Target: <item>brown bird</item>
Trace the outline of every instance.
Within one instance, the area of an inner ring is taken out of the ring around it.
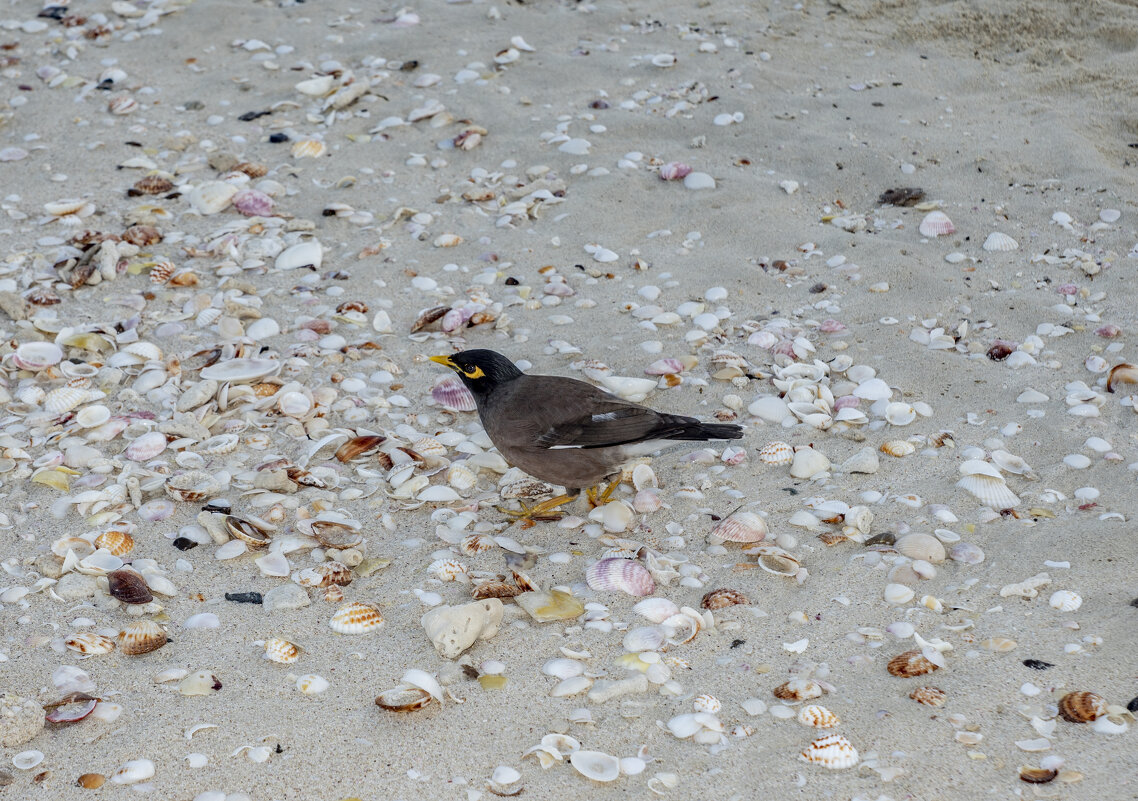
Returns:
[[[502,354],[487,349],[473,349],[446,356],[435,356],[430,359],[454,370],[474,397],[484,429],[506,461],[538,479],[567,488],[565,493],[524,511],[525,518],[543,515],[576,499],[584,488],[591,499],[604,504],[620,481],[613,481],[598,499],[594,488],[632,458],[653,453],[678,441],[700,441],[742,438],[742,427],[732,424],[708,424],[691,417],[663,413],[622,399],[582,381],[566,377],[526,375]]]

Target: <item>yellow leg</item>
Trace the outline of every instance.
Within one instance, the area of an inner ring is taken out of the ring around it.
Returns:
[[[521,511],[497,507],[499,511],[511,517],[531,520],[539,518],[547,519],[551,517],[551,512],[554,519],[560,517],[561,513],[558,507],[570,503],[576,499],[577,495],[561,495],[543,501],[532,507],[527,507],[523,502]]]
[[[598,498],[597,487],[592,487],[587,490],[587,496],[591,509],[608,503],[616,489],[620,483],[620,477],[608,484]]]

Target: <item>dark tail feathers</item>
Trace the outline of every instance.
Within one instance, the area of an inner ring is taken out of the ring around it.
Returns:
[[[689,417],[673,416],[667,421],[675,426],[662,437],[671,440],[696,441],[738,439],[743,438],[743,430],[741,426],[733,424],[718,424],[704,423]]]

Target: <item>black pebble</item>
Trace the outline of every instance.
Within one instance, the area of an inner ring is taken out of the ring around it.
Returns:
[[[216,513],[229,514],[231,511],[231,505],[229,501],[225,499],[211,499],[206,505],[202,507],[202,511]]]
[[[729,647],[733,649],[737,648],[743,645],[747,641],[740,639],[734,639]]]
[[[1133,713],[1138,713],[1138,696],[1134,697],[1136,698],[1131,699],[1127,705],[1127,710]]]
[[[1035,670],[1045,670],[1055,666],[1051,663],[1050,663],[1036,659],[1026,659],[1022,661],[1025,666]]]
[[[273,112],[265,110],[266,111],[250,111],[243,114],[238,117],[238,120],[243,121],[252,121],[264,116],[270,115]]]
[[[283,133],[275,133],[270,135],[269,142],[275,144],[279,143],[283,143],[289,141],[289,137]]]
[[[261,593],[253,591],[248,592],[234,593],[225,593],[225,600],[240,603],[244,603],[263,604],[263,597]]]
[[[1138,597],[1130,602],[1130,606],[1135,607],[1133,608],[1138,608]]]
[[[182,551],[186,551],[191,549],[197,547],[198,543],[185,537],[178,537],[173,542],[174,547]]]

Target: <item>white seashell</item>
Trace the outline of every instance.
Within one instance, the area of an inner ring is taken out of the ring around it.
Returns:
[[[831,465],[830,461],[825,455],[810,446],[797,447],[790,470],[791,477],[803,479],[808,479],[830,469]]]
[[[833,728],[840,724],[840,718],[835,714],[825,707],[818,705],[807,705],[799,711],[797,718],[800,723],[807,726],[818,728]]]
[[[96,404],[82,409],[75,415],[75,422],[82,428],[93,428],[101,425],[105,423],[110,419],[111,415],[110,409],[101,404]]]
[[[1001,232],[993,232],[987,237],[982,246],[985,251],[992,252],[1002,252],[1013,251],[1019,248],[1019,244],[1013,237]]]
[[[884,598],[889,604],[902,605],[908,603],[915,597],[915,591],[906,585],[894,583],[890,583],[886,585],[884,592]]]
[[[401,684],[416,688],[424,691],[441,704],[445,702],[442,688],[438,681],[432,674],[420,669],[407,669],[400,680]]]
[[[994,450],[991,454],[992,461],[1004,472],[1020,475],[1032,475],[1033,471],[1023,458],[1012,454],[1005,450]]]
[[[933,238],[954,233],[956,229],[949,217],[942,211],[937,210],[928,213],[923,219],[919,226],[919,232],[923,237]]]
[[[122,784],[134,784],[152,778],[155,774],[155,765],[151,760],[143,758],[128,761],[111,776],[111,782]]]
[[[647,598],[634,605],[633,611],[648,619],[651,623],[658,624],[679,613],[680,609],[676,604],[665,598]]]
[[[874,377],[870,377],[858,384],[851,394],[855,397],[873,402],[881,400],[887,400],[892,397],[893,391],[885,381],[879,378]]]
[[[233,452],[237,447],[240,441],[240,437],[236,434],[220,434],[209,438],[201,444],[200,449],[203,452],[210,455],[223,455]]]
[[[777,396],[769,395],[757,399],[748,406],[748,413],[769,423],[779,423],[790,414],[786,402]]]
[[[611,558],[599,560],[586,569],[586,581],[593,590],[610,591],[620,591],[635,596],[649,596],[655,589],[655,583],[647,568],[639,562],[628,559]]]
[[[620,760],[616,757],[601,752],[577,750],[569,756],[570,763],[579,773],[592,780],[602,782],[614,781],[620,774]]]
[[[575,677],[570,677],[561,681],[550,690],[549,697],[569,697],[583,693],[589,690],[593,683],[594,679],[584,676],[577,676]]]
[[[167,440],[166,435],[158,431],[150,431],[138,437],[131,442],[124,451],[124,455],[130,460],[140,462],[148,462],[162,453],[167,448]]]
[[[916,418],[917,414],[915,409],[909,404],[901,402],[894,402],[888,404],[885,410],[884,417],[890,424],[898,426],[904,426],[913,422]]]
[[[15,767],[21,770],[28,770],[40,764],[44,760],[44,755],[41,751],[35,750],[27,750],[17,754],[12,758],[12,762]]]
[[[934,564],[943,562],[946,557],[946,552],[943,544],[934,536],[922,533],[911,533],[896,540],[895,545],[898,552],[914,560],[924,560]]]
[[[621,501],[611,501],[593,512],[599,512],[600,521],[607,532],[614,533],[619,533],[627,530],[634,518],[633,510],[629,505]],[[589,518],[594,519],[592,513]]]
[[[329,688],[330,684],[326,679],[316,674],[307,674],[298,678],[296,685],[299,690],[306,695],[316,695],[325,691]]]
[[[78,214],[84,210],[88,204],[88,201],[80,199],[63,199],[43,204],[45,211],[52,216],[61,217],[69,215]]]
[[[270,577],[287,577],[291,571],[291,567],[287,557],[282,553],[273,552],[257,558],[255,563],[263,576]]]
[[[664,647],[666,640],[665,632],[660,627],[652,626],[648,627],[636,627],[628,630],[621,643],[627,652],[636,653],[659,650]]]
[[[857,751],[844,736],[836,734],[830,734],[815,740],[800,753],[801,760],[821,765],[832,770],[846,769],[855,766],[860,759]]]
[[[658,482],[655,474],[652,468],[646,464],[639,464],[634,467],[632,474],[632,481],[634,488],[638,491],[658,487]]]
[[[53,389],[46,394],[43,404],[45,411],[51,414],[62,414],[78,406],[88,398],[88,390],[76,387],[64,386]]]
[[[13,362],[21,369],[32,371],[38,371],[56,365],[62,360],[63,352],[59,346],[50,342],[30,342],[18,346],[13,356]]]
[[[210,628],[218,628],[220,624],[218,616],[215,613],[199,613],[192,616],[183,623],[183,627],[187,629]]]
[[[564,680],[570,678],[583,675],[586,666],[581,662],[575,659],[563,658],[557,658],[546,661],[542,667],[542,674]]]
[[[244,541],[237,539],[232,539],[220,546],[214,553],[214,558],[218,560],[226,560],[235,558],[243,554],[247,551],[248,547]]]
[[[188,200],[191,205],[199,214],[206,215],[216,214],[227,208],[232,202],[233,197],[239,191],[237,186],[223,181],[206,181],[194,187],[188,195]]]
[[[600,378],[599,381],[607,390],[620,397],[631,402],[637,403],[643,401],[649,393],[656,389],[657,384],[656,380],[608,375]]]
[[[299,243],[285,249],[276,258],[274,268],[281,271],[310,267],[317,270],[322,266],[323,250],[321,243],[315,239],[311,239]]]
[[[1082,598],[1075,592],[1068,590],[1060,590],[1055,592],[1050,596],[1049,603],[1053,608],[1063,612],[1069,612],[1078,610],[1082,604]]]
[[[852,473],[871,474],[876,473],[880,465],[880,461],[876,451],[871,448],[867,447],[861,449],[843,462],[839,469],[844,473]]]
[[[788,465],[792,463],[794,458],[794,449],[787,443],[780,441],[774,441],[767,444],[759,450],[758,455],[760,460],[765,464],[772,466],[777,466]]]
[[[289,391],[281,394],[277,402],[277,407],[281,414],[290,417],[297,418],[301,418],[308,414],[311,410],[313,405],[310,397],[303,392],[295,391]]]
[[[249,382],[272,375],[281,369],[283,363],[274,359],[238,358],[219,362],[201,370],[200,375],[201,379],[242,383]]]
[[[433,503],[448,503],[462,499],[461,495],[449,486],[437,485],[432,485],[421,491],[415,496],[417,500]]]
[[[1006,485],[1002,477],[997,477],[978,473],[965,475],[957,482],[956,486],[967,491],[987,506],[997,510],[1013,508],[1020,503],[1020,499]]]

